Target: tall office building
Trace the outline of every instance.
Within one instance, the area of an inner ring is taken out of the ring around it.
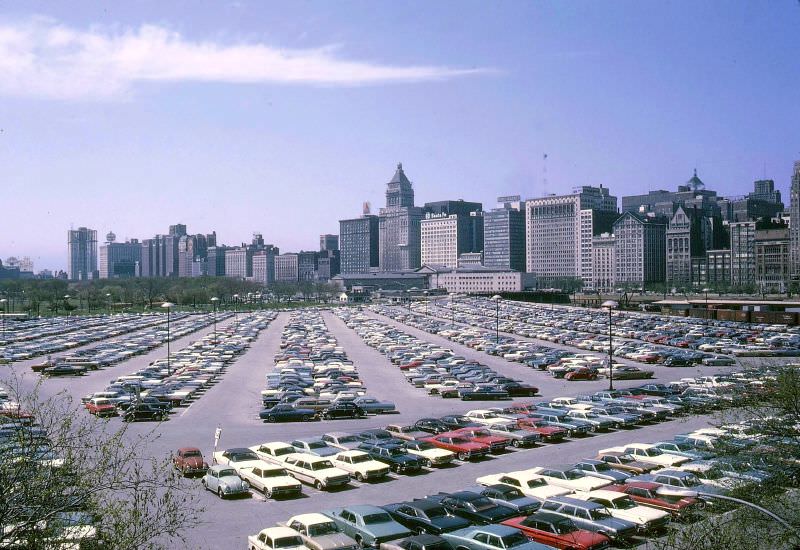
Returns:
[[[760,292],[777,292],[782,293],[786,292],[788,283],[790,279],[790,241],[789,228],[779,223],[771,224],[763,229],[757,229],[755,233],[754,247],[755,259],[756,284]]]
[[[486,267],[524,272],[526,268],[525,225],[525,215],[523,203],[518,196],[498,197],[498,207],[484,213],[484,263]]]
[[[207,250],[207,276],[225,276],[226,272],[225,263],[225,257],[228,246],[218,246],[209,246]]]
[[[412,184],[403,171],[402,164],[398,164],[396,172],[392,179],[387,183],[386,198],[386,207],[381,208],[379,215],[379,266],[382,271],[399,271],[419,268],[421,260],[421,244],[420,223],[423,217],[423,208],[414,206],[414,192]]]
[[[755,284],[755,242],[756,222],[752,221],[729,223],[731,266],[730,270],[731,280],[731,284],[735,287],[742,287]]]
[[[274,260],[275,274],[275,282],[297,282],[299,279],[299,256],[295,253],[286,253],[275,256]]]
[[[320,237],[320,251],[328,251],[339,250],[339,236],[332,234],[321,234]]]
[[[128,278],[136,276],[136,272],[141,260],[142,247],[136,238],[124,243],[116,243],[116,237],[113,232],[109,232],[106,237],[106,243],[99,247],[99,278],[103,279],[120,278]]]
[[[612,292],[615,288],[615,244],[616,240],[614,234],[603,233],[592,238],[593,274],[591,288],[596,291],[601,292]]]
[[[240,247],[232,247],[225,250],[225,276],[238,279],[246,279],[253,276],[253,260],[254,249],[243,242]]]
[[[298,277],[300,281],[315,281],[317,278],[318,263],[319,253],[315,251],[300,251],[298,254]]]
[[[421,264],[440,265],[454,268],[458,268],[458,259],[463,254],[482,253],[483,249],[484,225],[483,221],[482,204],[459,200],[457,201],[442,201],[426,203],[424,207],[425,217],[420,223],[421,243]]]
[[[612,222],[617,218],[616,197],[609,194],[608,188],[584,186],[575,189],[570,195],[550,196],[527,200],[525,204],[526,220],[526,244],[527,250],[526,271],[536,275],[541,284],[558,284],[559,280],[580,278],[587,287],[592,284],[592,237],[611,230]]]
[[[800,278],[800,161],[795,161],[794,168],[790,188],[790,221],[789,225],[790,245],[790,254],[791,276],[795,279]]]
[[[641,288],[650,283],[660,283],[664,281],[666,265],[666,243],[667,219],[650,213],[646,215],[629,212],[625,212],[614,222],[613,229],[615,240],[615,269],[614,284]]]
[[[84,227],[80,227],[76,230],[68,230],[68,267],[67,272],[70,280],[85,280],[95,278],[98,264],[97,259],[98,244],[97,241],[97,231]]]
[[[666,233],[666,282],[676,287],[688,286],[692,284],[692,259],[706,258],[706,251],[713,248],[712,232],[710,219],[694,208],[690,209],[678,206],[669,222]]]
[[[275,257],[280,253],[278,247],[268,244],[261,249],[254,252],[252,257],[253,273],[252,277],[254,281],[267,285],[275,282]]]
[[[359,218],[340,220],[340,268],[342,273],[364,273],[379,267],[379,220],[378,216],[366,214]]]

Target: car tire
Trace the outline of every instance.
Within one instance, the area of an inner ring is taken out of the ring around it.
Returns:
[[[457,457],[460,461],[465,462],[468,460],[468,456],[467,453],[461,452],[460,451],[457,455]]]
[[[272,416],[268,416],[266,420],[269,423],[275,423],[276,421],[276,417]]]
[[[357,472],[355,475],[356,480],[363,483],[365,480],[364,476],[361,472]]]
[[[302,417],[302,421],[305,422],[309,422],[311,419],[312,418],[308,415],[303,415]]]
[[[425,465],[428,468],[432,468],[433,466],[432,460],[426,458]]]
[[[269,488],[265,486],[263,489],[263,496],[267,499],[271,499],[272,497],[272,490]]]
[[[217,490],[217,494],[220,499],[224,499],[224,493],[221,487],[220,486]]]
[[[205,490],[208,490],[208,487],[205,479],[202,479],[201,482],[201,484]]]
[[[355,535],[354,539],[360,548],[366,548],[366,546],[363,539],[360,535]]]
[[[521,447],[521,443],[520,440],[513,440],[512,442],[512,446],[516,448],[520,448]]]
[[[318,480],[317,479],[314,483],[314,487],[318,490],[323,490],[324,488],[324,486],[322,482]]]

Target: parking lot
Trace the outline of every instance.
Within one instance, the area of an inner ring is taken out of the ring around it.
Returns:
[[[128,426],[131,437],[156,428],[161,436],[151,447],[152,454],[169,453],[186,446],[198,446],[209,460],[212,454],[215,428],[222,428],[219,449],[253,446],[272,441],[286,441],[333,432],[357,432],[390,424],[411,424],[423,417],[438,417],[501,404],[442,399],[409,384],[401,371],[384,354],[370,346],[333,311],[325,311],[320,315],[327,331],[357,368],[358,376],[370,395],[395,403],[398,414],[370,416],[360,420],[336,420],[266,424],[258,418],[266,374],[273,371],[274,358],[281,348],[282,335],[292,313],[282,312],[254,340],[247,351],[235,358],[223,375],[200,398],[173,410],[169,420],[161,424],[135,423]],[[205,507],[206,524],[187,535],[190,546],[200,548],[245,547],[247,536],[296,514],[325,510],[333,507],[359,503],[382,504],[412,499],[443,491],[452,491],[474,485],[476,477],[538,466],[567,465],[597,454],[597,450],[635,442],[654,442],[710,425],[708,416],[682,416],[671,420],[637,428],[593,434],[556,444],[541,444],[532,449],[510,450],[471,462],[455,461],[452,465],[411,474],[390,474],[386,481],[371,483],[351,482],[346,488],[326,492],[304,485],[302,498],[270,501],[259,495],[222,501],[210,492],[203,492],[199,482],[195,481]],[[555,397],[587,394],[608,388],[607,379],[575,382],[553,377],[545,372],[477,350],[408,325],[374,311],[364,310],[362,316],[381,321],[425,342],[453,350],[455,354],[487,366],[502,375],[536,386],[540,395],[524,401],[549,401]],[[163,346],[142,355],[80,377],[44,379],[40,390],[46,397],[65,389],[78,401],[80,397],[103,388],[114,377],[134,372],[166,356]],[[655,373],[652,383],[666,383],[685,377],[730,372],[732,367],[701,366],[678,369],[657,365],[648,365]],[[11,364],[10,370],[23,375],[24,385],[30,387],[39,379],[29,371],[34,359]],[[175,352],[208,335],[213,329],[208,327],[170,343]],[[641,380],[616,381],[616,389],[642,385]],[[220,321],[217,330],[225,330],[233,320]],[[570,346],[545,342],[563,350]]]

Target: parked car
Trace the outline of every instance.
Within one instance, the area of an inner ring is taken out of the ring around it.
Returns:
[[[485,525],[496,523],[514,517],[517,513],[514,508],[493,502],[487,497],[473,491],[459,491],[452,493],[440,493],[420,500],[427,500],[439,503],[452,513],[468,520],[474,524]]]
[[[503,524],[520,530],[523,534],[535,541],[560,549],[579,550],[603,550],[609,546],[610,539],[604,534],[580,528],[570,519],[561,515],[543,511],[539,511],[528,516],[523,516],[505,520]]]
[[[145,403],[142,403],[131,406],[122,413],[122,422],[131,422],[145,420],[163,421],[168,420],[169,416],[168,410]]]
[[[538,510],[541,504],[541,500],[527,496],[519,489],[515,487],[501,483],[498,483],[479,488],[475,491],[486,497],[495,504],[506,506],[515,510],[517,514],[524,515],[528,515]]]
[[[288,404],[278,404],[270,408],[261,410],[258,417],[264,421],[269,423],[290,421],[310,421],[316,419],[317,415],[316,411],[312,409],[300,408],[296,408]]]
[[[286,527],[271,527],[261,530],[258,534],[248,536],[248,547],[252,550],[308,550],[298,533],[293,530]]]
[[[580,528],[604,535],[616,543],[629,541],[637,533],[637,526],[632,522],[612,517],[602,504],[564,496],[550,498],[544,502],[541,509],[544,512],[549,512],[571,520]]]
[[[607,451],[598,453],[597,459],[607,463],[611,468],[636,475],[648,473],[658,468],[657,464],[643,462],[636,460],[630,455],[621,451]]]
[[[178,449],[173,456],[173,466],[185,476],[190,476],[205,473],[209,467],[200,450],[195,447],[184,447]]]
[[[340,452],[340,449],[330,446],[320,438],[314,437],[307,438],[300,438],[292,441],[291,445],[295,448],[296,452],[305,453],[321,457],[331,457]]]
[[[300,482],[288,475],[287,471],[283,467],[259,460],[258,463],[249,463],[237,468],[238,475],[247,482],[251,489],[261,493],[266,498],[290,498],[300,496],[302,492],[302,487]]]
[[[667,512],[638,504],[628,495],[615,491],[597,490],[583,493],[576,493],[573,498],[580,499],[601,504],[613,517],[633,522],[637,527],[637,531],[642,534],[649,535],[665,530],[672,516]]]
[[[332,461],[335,466],[350,473],[352,477],[361,482],[379,480],[385,478],[391,469],[385,464],[371,457],[370,454],[360,450],[350,450],[341,452],[333,456]]]
[[[407,452],[403,445],[388,443],[390,444],[363,442],[359,449],[367,453],[374,459],[388,465],[393,472],[406,474],[420,471],[424,463],[422,459]]]
[[[322,441],[331,446],[344,450],[356,450],[362,441],[354,434],[343,432],[330,432],[325,434],[321,437]]]
[[[349,419],[364,418],[367,416],[367,412],[359,406],[351,402],[337,402],[321,410],[319,414],[321,418],[325,420],[342,419]]]
[[[631,474],[611,468],[609,464],[601,460],[593,459],[585,459],[577,463],[573,466],[582,471],[587,475],[615,483],[623,483]]]
[[[634,481],[619,485],[613,485],[605,488],[610,491],[618,491],[629,495],[635,502],[658,509],[666,511],[676,518],[681,518],[690,514],[696,507],[699,502],[696,498],[684,496],[684,497],[679,496],[673,497],[666,495],[659,494],[658,490],[662,485],[657,483],[640,481]]]
[[[422,534],[421,534],[389,542],[381,543],[379,550],[453,550],[449,543],[444,539],[438,535]]]
[[[522,470],[505,473],[495,474],[479,477],[476,481],[481,485],[489,487],[498,484],[502,484],[517,489],[527,496],[535,499],[541,502],[552,496],[557,496],[569,494],[572,490],[557,485],[553,485],[548,482],[546,478],[534,473],[530,470]]]
[[[117,410],[113,402],[106,398],[92,398],[85,404],[85,408],[91,413],[99,417],[106,416],[117,416]]]
[[[573,467],[568,466],[566,467],[536,467],[531,469],[530,472],[545,477],[548,483],[576,491],[589,491],[601,488],[611,483],[610,481],[586,475],[584,472]]]
[[[353,399],[353,403],[368,413],[373,414],[388,414],[397,412],[395,403],[385,401],[381,401],[373,397],[364,396],[360,396]]]
[[[470,526],[470,521],[461,517],[453,515],[445,507],[438,503],[426,500],[417,500],[415,501],[403,502],[386,505],[382,507],[397,521],[415,533],[439,534],[464,528]]]
[[[411,440],[403,443],[403,448],[410,454],[418,457],[422,459],[425,466],[429,468],[434,467],[441,467],[452,463],[456,456],[452,451],[437,447],[428,441],[424,440]]]
[[[322,513],[334,521],[343,532],[354,539],[360,547],[377,547],[382,543],[406,537],[412,534],[408,529],[393,519],[390,514],[380,507],[369,505],[355,505],[342,508],[336,508]]]
[[[465,461],[486,456],[491,451],[488,445],[483,444],[472,441],[460,436],[449,436],[440,434],[436,436],[423,439],[437,447],[454,452],[460,461]]]
[[[220,498],[224,498],[238,495],[249,494],[249,484],[240,478],[237,473],[232,467],[220,465],[212,465],[203,477],[201,483],[205,489],[216,493]]]
[[[517,550],[549,550],[551,547],[529,539],[517,529],[506,525],[498,524],[470,527],[441,535],[453,548],[468,550],[507,550],[513,548]]]
[[[283,463],[286,469],[291,476],[300,481],[313,486],[319,490],[328,490],[348,484],[350,480],[349,473],[334,466],[330,459],[301,453],[286,455]]]
[[[283,525],[292,529],[298,533],[306,547],[312,550],[358,550],[358,545],[353,538],[345,534],[331,518],[319,513],[309,513],[294,516],[290,518]]]

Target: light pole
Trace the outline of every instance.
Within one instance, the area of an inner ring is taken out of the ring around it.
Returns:
[[[168,371],[168,376],[171,376],[171,362],[170,339],[170,319],[171,309],[175,304],[168,302],[164,302],[161,307],[167,309],[167,346],[168,358],[167,356],[168,364],[167,363]]]
[[[451,319],[453,325],[455,326],[455,295],[451,295],[450,299]]]
[[[214,333],[214,337],[213,342],[216,347],[217,341],[217,304],[220,298],[216,297],[212,297],[211,300],[213,307],[213,315]]]
[[[5,298],[1,298],[0,302],[3,306],[3,310],[2,331],[2,338],[5,346],[6,330],[7,303],[9,301]]]
[[[238,302],[239,298],[240,298],[238,294],[234,294],[233,296],[234,302],[233,306],[234,310],[234,325],[238,327],[238,319],[237,315],[238,311]]]
[[[496,307],[496,344],[499,344],[499,308],[500,300],[502,299],[500,295],[493,295],[491,299],[495,301]]]
[[[71,312],[68,310],[69,304],[70,295],[69,294],[65,294],[67,295],[64,295],[65,307],[65,311],[67,311],[68,315],[68,317],[71,316]]]
[[[428,299],[429,293],[427,290],[423,292],[425,299],[425,316],[428,316],[428,305],[429,297]]]
[[[111,295],[110,293],[106,293],[107,302],[108,306],[109,315],[111,315]]]
[[[616,301],[608,300],[603,302],[601,306],[608,311],[608,325],[609,347],[608,357],[609,377],[609,391],[613,391],[613,345],[612,322],[612,310],[618,307],[619,304]]]
[[[707,320],[708,316],[708,292],[711,290],[707,287],[706,287],[702,289],[702,291],[705,295],[705,307],[706,311],[705,315]]]

